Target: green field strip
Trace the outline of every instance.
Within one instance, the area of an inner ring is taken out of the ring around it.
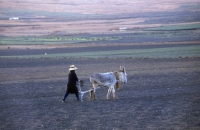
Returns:
[[[58,44],[63,43],[61,44],[74,43],[87,42],[106,41],[112,41],[121,39],[123,37],[61,37],[63,36],[57,37],[32,37],[26,36],[28,37],[8,37],[0,38],[0,45],[26,45],[26,44],[30,45],[34,45],[49,44]]]
[[[48,54],[45,55],[45,51],[44,54],[36,55],[26,55],[8,56],[0,56],[0,58],[37,58],[61,58],[166,58],[191,57],[200,57],[200,45],[191,45],[193,46],[175,47],[160,48],[146,49],[139,49],[121,50],[102,51],[90,52],[85,52],[67,53]]]
[[[197,23],[193,24],[186,24],[176,25],[172,25],[166,26],[156,27],[145,29],[143,30],[148,31],[166,31],[181,30],[193,30],[200,29],[200,23]]]

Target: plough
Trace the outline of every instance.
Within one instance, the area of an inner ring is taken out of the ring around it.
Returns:
[[[82,91],[81,88],[81,86],[84,86],[83,80],[81,80],[77,82],[77,86],[78,88],[80,101],[84,101],[82,99],[84,94],[89,92],[93,90],[95,90],[101,87],[95,87],[97,88],[90,89],[86,91]]]

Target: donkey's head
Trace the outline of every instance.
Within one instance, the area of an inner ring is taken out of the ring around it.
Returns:
[[[118,80],[124,83],[127,83],[127,75],[125,69],[125,68],[120,66],[120,70],[116,72],[115,71],[115,75],[117,79]]]

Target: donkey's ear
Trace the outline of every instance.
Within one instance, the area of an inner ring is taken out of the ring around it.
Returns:
[[[124,74],[127,75],[126,72],[125,67],[124,70]]]
[[[122,70],[124,73],[125,71],[125,67],[123,65]]]
[[[124,71],[125,68],[124,67],[123,65],[121,70]]]

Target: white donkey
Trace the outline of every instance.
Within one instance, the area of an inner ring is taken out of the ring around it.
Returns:
[[[115,89],[114,87],[115,85],[117,89],[119,86],[118,82],[121,81],[124,83],[127,83],[127,75],[125,69],[125,68],[120,66],[120,70],[119,71],[103,73],[96,73],[92,74],[90,78],[90,82],[92,86],[92,88],[95,90],[90,91],[90,99],[92,99],[96,100],[95,93],[95,91],[98,86],[109,87],[106,98],[109,99],[109,96],[112,90],[113,98],[116,99],[115,93]]]

